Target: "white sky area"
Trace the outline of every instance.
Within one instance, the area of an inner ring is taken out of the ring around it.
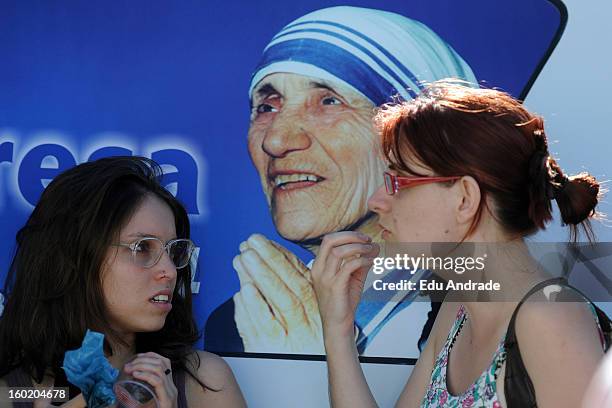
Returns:
[[[612,14],[612,4],[607,0],[566,0],[569,18],[564,35],[534,85],[525,101],[526,107],[544,116],[546,133],[549,139],[549,149],[567,174],[571,175],[587,170],[599,180],[612,180],[612,133],[608,124],[612,117],[612,55],[610,44],[612,40],[612,29],[607,18]],[[567,228],[561,228],[558,210],[555,203],[555,219],[546,230],[534,238],[539,241],[564,241],[567,237]],[[612,242],[612,222],[608,222],[608,226],[594,221],[594,227],[599,241]],[[609,193],[600,204],[599,210],[612,216],[612,197]]]

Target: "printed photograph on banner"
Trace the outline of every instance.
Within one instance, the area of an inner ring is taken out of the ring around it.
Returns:
[[[409,3],[387,0],[361,0],[340,4],[326,0],[299,0],[280,4],[271,0],[179,3],[132,1],[95,14],[90,12],[101,0],[79,7],[65,1],[7,9],[3,20],[9,26],[29,28],[7,32],[2,53],[11,64],[0,65],[0,75],[7,98],[0,100],[0,307],[1,314],[12,289],[5,284],[18,234],[48,184],[58,175],[76,165],[108,156],[142,156],[153,159],[166,171],[161,183],[187,208],[191,239],[197,248],[192,260],[193,315],[202,334],[195,347],[225,355],[247,357],[253,352],[291,358],[323,354],[322,327],[310,272],[325,234],[346,230],[360,231],[379,243],[385,241],[376,215],[367,209],[368,199],[383,183],[387,166],[379,150],[379,135],[372,118],[383,104],[414,99],[429,82],[452,76],[472,86],[498,87],[523,100],[560,39],[567,16],[557,2],[549,0],[516,0],[509,2],[435,0]],[[354,324],[356,345],[361,356],[416,359],[426,341],[440,304],[431,293],[416,291],[369,291],[380,278],[388,287],[398,276],[369,272]],[[428,269],[418,269],[408,280],[430,279]]]
[[[399,14],[377,9],[344,6],[321,9],[294,20],[279,31],[266,46],[251,78],[249,93],[251,111],[247,142],[250,158],[257,172],[276,231],[285,240],[298,245],[315,258],[324,235],[349,229],[367,234],[376,243],[384,242],[377,216],[367,209],[367,200],[382,183],[386,164],[378,147],[379,141],[373,118],[377,108],[387,103],[413,99],[428,82],[446,78],[457,78],[472,86],[478,86],[478,79],[469,63],[443,38],[423,23]],[[205,348],[212,351],[227,350],[260,353],[324,354],[321,322],[310,276],[310,264],[301,259],[282,243],[255,230],[240,246],[232,264],[239,278],[240,290],[211,313],[206,325]],[[375,275],[369,274],[364,300],[358,306],[355,323],[356,343],[361,355],[418,357],[427,339],[440,305],[425,290],[389,291],[377,294],[373,301],[367,291]],[[431,277],[431,271],[420,268],[412,279],[416,281]]]

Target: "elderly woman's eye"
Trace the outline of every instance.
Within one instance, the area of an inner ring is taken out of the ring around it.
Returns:
[[[339,98],[332,96],[328,96],[322,99],[322,104],[325,105],[338,105],[342,104],[342,102]]]
[[[263,104],[259,104],[256,109],[257,113],[264,113],[273,112],[277,112],[277,109],[271,105],[270,104],[262,103]]]

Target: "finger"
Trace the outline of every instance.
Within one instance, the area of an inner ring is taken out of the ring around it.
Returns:
[[[236,272],[239,279],[241,288],[245,285],[249,283],[254,283],[251,277],[245,269],[244,265],[241,260],[241,255],[238,255],[233,258],[233,267]]]
[[[306,266],[307,265],[293,253],[286,248],[276,242],[271,240],[267,241],[279,251],[283,252],[289,262],[293,265],[296,270],[301,273],[306,279],[310,281],[310,272],[309,274],[310,269]]]
[[[302,274],[306,282],[300,280],[300,287],[298,296],[303,306],[304,311],[310,322],[312,328],[316,331],[320,330],[321,326],[321,322],[317,299],[313,284],[311,270],[295,255],[280,245],[273,241],[268,241],[280,251],[283,251],[285,255],[298,272]]]
[[[378,244],[374,243],[353,243],[349,244],[346,244],[334,247],[330,252],[330,256],[328,256],[328,259],[332,257],[341,258],[347,261],[354,257],[357,258],[362,256],[367,257],[372,257],[378,253]]]
[[[247,284],[241,290],[243,297],[243,304],[249,309],[251,320],[257,322],[259,331],[265,333],[270,337],[275,338],[286,334],[284,329],[280,322],[277,320],[272,311],[257,288],[251,284]]]
[[[141,380],[146,382],[152,386],[161,406],[174,406],[173,404],[178,393],[172,381],[167,380],[169,376],[161,375],[155,372],[147,371],[133,371],[132,376],[136,379]]]
[[[311,270],[296,256],[285,248],[273,241],[268,241],[280,251],[283,251],[285,255],[298,272],[301,273],[307,283],[300,280],[300,287],[298,296],[303,306],[304,312],[310,322],[311,328],[318,332],[321,328],[321,322],[317,299],[313,284]]]
[[[124,367],[124,371],[133,376],[137,372],[153,374],[161,379],[165,387],[168,388],[172,382],[172,371],[166,366],[166,362],[162,361],[159,355],[155,357],[150,356],[143,356],[141,353],[135,360],[129,363]]]
[[[326,262],[326,266],[324,270],[327,279],[333,279],[333,275],[337,273],[342,265],[352,260],[371,253],[376,250],[377,245],[369,243],[350,243],[334,247],[331,250]]]
[[[249,246],[247,242],[245,241],[244,241],[240,243],[239,248],[240,252],[244,252],[245,250],[249,249]]]
[[[136,357],[147,357],[157,359],[163,362],[164,367],[168,369],[172,368],[171,364],[171,360],[164,356],[154,352],[148,352],[144,353],[140,353],[136,354]]]
[[[248,240],[250,247],[256,251],[264,262],[266,263],[271,271],[275,272],[290,290],[300,299],[304,299],[313,295],[311,286],[309,282],[301,271],[301,269],[307,269],[302,263],[302,268],[298,269],[294,265],[285,254],[286,250],[279,250],[279,246],[274,246],[271,241],[259,234],[253,234]]]
[[[302,311],[311,330],[319,331],[321,326],[318,305],[312,282],[310,270],[303,262],[290,251],[279,244],[271,240],[260,234],[253,234],[247,241],[248,247],[254,249],[268,265],[283,281],[295,295],[302,306]],[[304,329],[304,322],[301,318],[297,320],[293,319],[285,319],[284,324],[288,331],[299,329]],[[274,254],[278,254],[279,259],[275,259]]]
[[[315,262],[326,264],[328,256],[333,248],[337,246],[354,243],[366,243],[371,242],[371,238],[366,235],[359,232],[349,231],[342,231],[329,234],[324,236]]]
[[[372,242],[371,245],[372,245],[372,249],[364,255],[365,257],[369,258],[373,258],[377,256],[381,253],[381,247],[378,243],[374,242]]]
[[[139,362],[130,365],[129,367],[125,367],[124,371],[129,374],[133,374],[136,371],[141,371],[154,373],[160,376],[170,376],[172,373],[166,374],[165,371],[166,369],[159,365],[155,365],[148,363]]]
[[[247,342],[251,344],[257,341],[259,335],[256,324],[252,320],[248,311],[243,301],[243,296],[242,292],[238,292],[233,297],[235,309],[234,318],[238,332],[245,344],[245,349],[247,346]]]
[[[287,322],[302,324],[307,321],[301,302],[289,288],[275,273],[271,272],[268,266],[263,262],[258,254],[254,250],[250,249],[243,253],[243,262],[252,275],[257,287],[267,303],[270,305],[276,318],[282,323],[284,328],[288,329]]]
[[[135,355],[133,359],[126,364],[126,367],[132,365],[136,363],[145,363],[155,365],[159,365],[165,370],[171,369],[171,361],[167,358],[156,353],[152,352],[148,352],[146,353],[139,353]]]
[[[129,374],[133,373],[135,371],[148,371],[157,373],[161,375],[166,375],[171,377],[172,373],[171,369],[167,367],[165,363],[157,359],[147,358],[138,358],[124,366],[124,371]]]
[[[275,297],[279,306],[284,303],[281,302],[285,300],[289,294],[295,297],[292,291],[278,275],[271,270],[269,266],[255,250],[250,248],[241,255],[241,260],[245,268],[252,278],[255,285],[270,305],[274,306]],[[279,298],[278,293],[284,293],[286,296]]]
[[[373,258],[361,257],[359,258],[355,258],[343,264],[337,276],[336,284],[338,288],[344,288],[352,278],[361,284],[360,285],[362,289],[367,274],[373,263]]]

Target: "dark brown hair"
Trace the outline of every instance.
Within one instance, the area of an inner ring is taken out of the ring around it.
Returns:
[[[406,162],[405,157],[409,154],[441,176],[471,176],[477,181],[481,190],[481,203],[466,237],[473,233],[480,220],[489,195],[495,208],[490,212],[508,232],[524,236],[545,228],[545,224],[552,219],[551,199],[556,199],[563,223],[570,226],[571,241],[576,241],[578,226],[582,226],[589,241],[594,237],[588,218],[594,216],[599,196],[599,183],[587,173],[567,177],[549,152],[542,118],[527,111],[521,103],[507,94],[498,90],[475,88],[457,80],[446,79],[432,83],[415,100],[381,107],[375,119],[381,133],[383,153],[389,162],[399,170],[418,175]]]
[[[153,195],[167,204],[173,213],[178,238],[189,238],[190,232],[188,217],[184,206],[159,183],[163,174],[159,165],[149,159],[141,157],[112,157],[78,165],[57,176],[45,190],[25,225],[18,233],[16,252],[11,264],[4,290],[8,297],[7,305],[0,320],[0,377],[18,366],[39,383],[48,371],[57,378],[66,351],[80,346],[88,328],[120,340],[107,321],[101,275],[108,248],[117,240],[121,229],[128,221],[146,196]],[[192,346],[200,336],[192,316],[191,269],[189,265],[179,270],[171,308],[163,328],[156,332],[136,334],[136,352],[153,351],[169,358],[173,367],[193,373]]]

